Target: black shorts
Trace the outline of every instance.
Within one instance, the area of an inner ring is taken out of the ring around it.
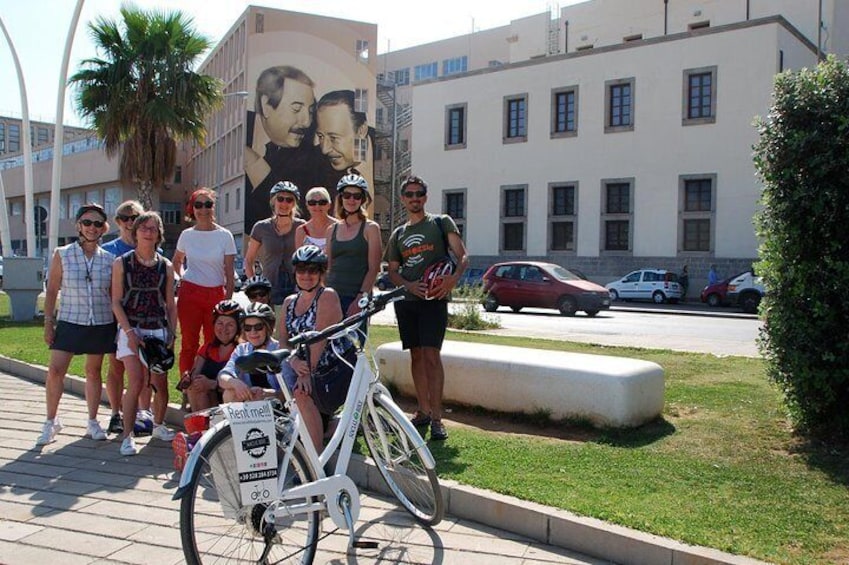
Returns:
[[[56,327],[54,341],[49,349],[69,352],[75,354],[91,354],[100,355],[116,352],[116,341],[117,327],[115,322],[103,325],[85,326],[62,321],[59,321]]]
[[[448,322],[448,300],[402,300],[394,303],[396,316],[403,349],[408,349],[416,347],[432,347],[441,349],[444,339]]]

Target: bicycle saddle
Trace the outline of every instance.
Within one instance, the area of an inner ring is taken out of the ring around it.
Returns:
[[[247,355],[236,357],[235,364],[240,371],[248,373],[256,372],[275,373],[279,372],[282,364],[291,354],[291,350],[287,349],[280,349],[273,351],[269,351],[261,349],[253,352]]]

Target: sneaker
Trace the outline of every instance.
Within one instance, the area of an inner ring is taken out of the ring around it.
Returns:
[[[169,429],[163,424],[155,425],[151,434],[153,438],[169,442],[173,440],[175,436],[175,432]]]
[[[44,423],[41,435],[37,439],[36,445],[46,445],[55,441],[55,435],[63,428],[58,418],[53,420],[46,420]]]
[[[121,455],[128,456],[132,456],[137,455],[138,451],[135,444],[133,436],[128,436],[123,439],[120,449]]]
[[[438,441],[445,441],[448,437],[447,431],[441,420],[433,420],[431,423],[430,432],[430,436],[431,440]]]
[[[108,433],[113,434],[123,434],[123,421],[122,417],[120,413],[112,414],[107,430]]]
[[[154,425],[152,419],[143,419],[141,420],[137,419],[134,423],[133,434],[137,437],[148,436],[152,434],[153,429]]]
[[[89,420],[87,427],[86,436],[90,437],[93,440],[102,441],[107,439],[106,433],[102,429],[98,421],[96,420]]]
[[[430,415],[422,412],[418,410],[410,421],[413,425],[415,427],[419,428],[428,426],[432,420]]]

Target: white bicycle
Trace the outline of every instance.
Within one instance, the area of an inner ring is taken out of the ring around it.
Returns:
[[[358,430],[361,426],[370,454],[391,491],[403,507],[427,528],[440,522],[444,513],[444,504],[435,470],[435,461],[425,442],[382,384],[373,370],[355,328],[367,318],[404,296],[402,288],[361,300],[362,311],[320,332],[308,332],[292,338],[289,343],[302,347],[323,339],[333,339],[347,334],[358,351],[350,387],[334,434],[320,456],[313,446],[297,406],[278,372],[281,363],[290,354],[290,350],[258,351],[239,360],[240,370],[276,372],[286,399],[285,406],[277,402],[274,408],[278,470],[277,496],[269,503],[253,503],[242,500],[231,429],[225,418],[205,432],[193,449],[182,473],[180,485],[173,499],[181,499],[180,520],[182,545],[187,563],[241,562],[312,564],[319,540],[327,536],[320,531],[323,516],[329,516],[337,528],[347,529],[350,547],[376,547],[373,542],[355,540],[354,532],[360,509],[358,489],[347,472]],[[324,469],[338,449],[337,459],[332,474],[327,474]]]

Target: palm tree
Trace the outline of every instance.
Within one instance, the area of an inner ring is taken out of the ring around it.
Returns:
[[[179,12],[146,12],[131,6],[121,8],[122,23],[100,17],[88,27],[101,58],[85,59],[69,81],[76,86],[76,105],[80,116],[91,121],[110,158],[121,153],[120,172],[122,180],[138,184],[138,196],[145,209],[151,208],[153,190],[161,188],[174,171],[176,156],[176,140],[191,139],[203,145],[206,137],[205,118],[222,103],[221,83],[213,77],[196,73],[193,69],[198,58],[211,47],[210,41],[195,30],[192,19]]]

